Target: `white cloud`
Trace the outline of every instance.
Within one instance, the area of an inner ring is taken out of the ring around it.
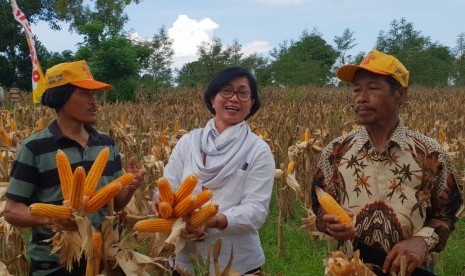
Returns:
[[[267,4],[280,5],[286,5],[290,4],[293,5],[297,4],[301,4],[305,2],[305,0],[256,0],[254,1]]]
[[[243,45],[242,49],[242,53],[247,56],[255,53],[262,54],[260,53],[265,53],[271,50],[272,47],[268,41],[258,40],[256,40]]]
[[[172,68],[181,68],[186,63],[198,60],[197,51],[202,42],[211,42],[212,40],[214,31],[219,28],[218,24],[209,18],[205,18],[200,20],[197,20],[190,18],[186,15],[179,15],[173,24],[168,30],[168,35],[173,41],[172,47],[174,51]],[[143,38],[136,32],[134,32],[129,35],[130,39],[134,41],[151,41],[153,38]]]
[[[174,58],[187,58],[196,56],[198,47],[203,42],[207,42],[211,41],[213,37],[213,33],[219,26],[218,24],[209,18],[205,18],[200,20],[191,19],[186,15],[179,15],[175,22],[173,24],[168,30],[168,35],[173,41]]]

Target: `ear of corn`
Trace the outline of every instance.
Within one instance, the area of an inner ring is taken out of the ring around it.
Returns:
[[[266,130],[265,129],[263,136],[263,140],[268,140],[270,135],[270,133]]]
[[[160,194],[160,200],[163,201],[167,202],[172,205],[175,203],[175,195],[172,190],[171,186],[166,177],[162,177],[158,179],[156,183]]]
[[[92,236],[93,256],[93,275],[98,275],[100,272],[100,266],[101,260],[103,256],[103,239],[102,234],[101,232],[97,230],[93,230],[92,232]]]
[[[294,160],[291,160],[288,165],[287,168],[287,174],[292,174],[294,170],[295,164]]]
[[[30,205],[29,210],[31,214],[31,215],[35,216],[48,217],[46,218],[59,219],[64,220],[69,219],[72,217],[72,213],[71,209],[67,206],[62,205],[58,205],[43,203],[34,203]]]
[[[113,181],[100,189],[87,201],[84,209],[86,213],[94,213],[98,211],[122,190],[122,184],[118,182]]]
[[[10,119],[8,122],[9,130],[12,132],[16,132],[17,130],[17,125],[15,120],[14,119]]]
[[[175,219],[157,218],[151,218],[149,219],[141,220],[135,223],[134,228],[137,231],[142,233],[149,232],[170,232],[174,223]]]
[[[158,205],[158,209],[160,216],[160,217],[165,218],[169,218],[173,216],[173,209],[171,204],[167,202],[163,201]]]
[[[310,142],[310,132],[309,128],[307,128],[305,129],[304,140],[307,144],[308,143]]]
[[[124,129],[126,125],[126,117],[123,113],[120,117],[120,125],[122,129]]]
[[[218,205],[214,203],[211,203],[206,205],[199,210],[194,213],[190,218],[190,224],[194,227],[198,227],[208,222],[208,220],[217,214],[218,210]]]
[[[179,119],[176,119],[174,125],[174,132],[178,132],[180,128],[180,126]]]
[[[162,160],[162,153],[158,145],[155,145],[152,149],[152,151],[157,161],[158,160]]]
[[[190,194],[181,201],[182,202],[177,203],[174,209],[174,216],[177,218],[186,216],[188,214],[195,209],[197,200],[197,196],[195,195]]]
[[[210,190],[212,189],[204,189],[204,190],[197,194],[196,193],[197,199],[197,200],[195,204],[194,210],[197,209],[201,207],[206,203],[213,197],[213,192]]]
[[[109,147],[106,147],[102,149],[93,163],[91,169],[90,169],[85,181],[84,188],[84,195],[90,197],[94,194],[100,179],[108,160],[109,156],[109,151],[110,153]]]
[[[186,177],[178,188],[175,194],[175,205],[182,201],[183,199],[192,193],[196,186],[197,185],[198,177],[196,174],[191,173]]]
[[[316,190],[318,201],[327,214],[333,215],[337,217],[338,218],[340,223],[351,225],[353,225],[353,221],[352,220],[345,210],[343,209],[341,205],[337,203],[335,199],[329,194],[325,192],[320,188],[316,186]]]
[[[79,166],[75,169],[73,177],[73,184],[72,191],[70,197],[70,207],[74,209],[79,209],[81,206],[83,198],[83,193],[84,183],[86,179],[85,169],[81,166]]]
[[[2,142],[3,146],[8,147],[11,145],[11,142],[7,132],[6,132],[4,128],[0,128],[0,138]]]
[[[68,158],[64,152],[65,151],[59,150],[58,150],[56,154],[56,162],[60,183],[62,192],[64,200],[69,200],[70,198],[72,188],[73,184],[73,173]]]
[[[124,189],[128,184],[134,180],[134,175],[131,173],[124,173],[123,175],[117,178],[108,184],[115,183],[121,183],[122,185],[122,189]]]

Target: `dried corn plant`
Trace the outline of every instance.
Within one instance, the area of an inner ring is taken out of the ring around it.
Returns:
[[[107,275],[153,275],[148,272],[157,271],[161,273],[156,275],[163,275],[168,258],[174,251],[174,246],[170,244],[166,243],[159,246],[152,256],[147,256],[137,251],[141,248],[140,243],[134,236],[132,228],[125,227],[125,218],[120,213],[115,216],[107,216],[103,222],[101,231],[103,240],[103,257],[102,255],[103,268],[100,274]]]
[[[221,276],[225,275],[229,276],[252,275],[265,275],[261,272],[257,272],[256,274],[242,274],[232,267],[232,262],[234,257],[233,246],[231,248],[229,260],[225,267],[221,267],[218,258],[220,254],[222,246],[223,240],[219,237],[214,244],[208,246],[207,252],[207,256],[204,261],[201,256],[197,254],[192,256],[191,262],[194,268],[194,273],[193,275],[183,270],[179,267],[177,267],[177,271],[183,276],[197,276],[208,275]],[[214,270],[211,274],[210,267],[212,263]]]
[[[377,275],[371,270],[369,265],[364,264],[360,258],[358,250],[353,253],[353,257],[349,257],[341,251],[334,251],[329,253],[328,256],[324,261],[325,271],[324,276],[339,276],[350,275],[373,276]],[[405,272],[405,265],[404,270]]]
[[[19,229],[14,227],[3,219],[3,212],[5,204],[3,197],[6,190],[6,185],[2,186],[0,186],[0,275],[14,275],[27,275],[28,271],[28,263],[26,259],[26,253],[25,255],[26,245],[23,237],[23,233]]]
[[[312,87],[296,87],[284,91],[280,89],[265,88],[260,91],[262,107],[256,115],[248,119],[253,131],[269,144],[275,159],[278,174],[276,182],[281,211],[280,227],[295,214],[293,201],[298,201],[306,211],[311,207],[310,190],[313,172],[317,164],[321,148],[333,139],[358,127],[350,101],[350,88]],[[212,116],[205,107],[203,101],[202,88],[181,90],[174,92],[159,93],[147,101],[120,103],[102,103],[96,128],[100,131],[110,134],[115,140],[121,153],[123,163],[125,168],[130,157],[134,155],[149,173],[144,184],[123,214],[126,220],[123,228],[132,229],[132,225],[150,212],[149,206],[156,179],[163,175],[163,170],[175,145],[182,135],[195,128],[202,127]],[[407,127],[437,139],[449,154],[456,169],[460,188],[464,191],[465,175],[463,161],[465,157],[465,117],[462,104],[465,100],[463,89],[454,88],[432,89],[412,87],[409,91],[409,100],[401,112],[401,120]],[[22,140],[47,126],[56,116],[54,110],[39,106],[27,105],[13,111],[0,111],[1,128],[6,132],[10,145],[0,144],[0,181],[7,182],[13,156]],[[289,173],[285,172],[290,162],[294,160],[294,170]],[[283,238],[281,246],[285,246]]]

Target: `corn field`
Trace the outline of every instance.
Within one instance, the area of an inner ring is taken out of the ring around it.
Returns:
[[[249,123],[256,134],[261,136],[271,147],[276,162],[275,191],[279,213],[277,227],[281,229],[289,217],[295,216],[296,211],[293,202],[298,201],[303,208],[307,209],[311,206],[310,190],[313,174],[322,148],[333,139],[342,134],[350,131],[357,126],[349,95],[349,88],[335,88],[298,87],[285,90],[274,88],[265,88],[260,91],[262,107],[256,115],[249,119]],[[202,127],[211,116],[203,102],[202,89],[192,89],[172,92],[159,93],[150,100],[141,96],[136,103],[120,103],[108,104],[102,99],[96,128],[100,131],[107,133],[114,138],[122,155],[123,167],[127,168],[129,157],[136,156],[138,160],[148,171],[145,183],[135,195],[138,199],[131,202],[124,213],[124,220],[119,214],[112,223],[122,222],[130,234],[134,222],[147,216],[150,212],[148,203],[157,179],[163,175],[163,167],[166,163],[172,150],[181,136],[194,128]],[[465,179],[465,116],[462,105],[465,101],[465,91],[456,88],[430,89],[412,87],[409,91],[409,102],[402,108],[401,119],[406,126],[438,140],[449,153],[455,166],[457,179],[463,194]],[[0,197],[2,197],[8,182],[8,175],[16,150],[23,139],[47,126],[55,117],[55,111],[44,107],[24,103],[18,110],[1,110],[0,149]],[[24,252],[25,245],[18,230],[5,223],[1,214],[5,203],[0,200],[0,275],[2,271],[2,264],[7,266],[11,275],[20,275],[27,263]],[[147,253],[152,259],[165,257],[158,248],[148,248]],[[282,231],[278,230],[277,250],[281,252],[286,245],[282,235]],[[136,257],[131,254],[126,255],[125,261]],[[116,235],[109,230],[107,234]],[[112,258],[106,252],[108,260]],[[113,256],[113,261],[120,261]]]

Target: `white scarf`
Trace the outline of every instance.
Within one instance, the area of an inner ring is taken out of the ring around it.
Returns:
[[[219,134],[216,129],[214,119],[210,119],[204,128],[193,131],[191,142],[192,156],[194,173],[198,175],[203,187],[212,188],[218,188],[225,184],[224,178],[234,173],[240,165],[239,162],[244,160],[244,157],[253,145],[256,138],[245,121],[229,127]],[[208,167],[204,165],[203,153],[207,156],[214,156],[219,157],[216,162]]]

